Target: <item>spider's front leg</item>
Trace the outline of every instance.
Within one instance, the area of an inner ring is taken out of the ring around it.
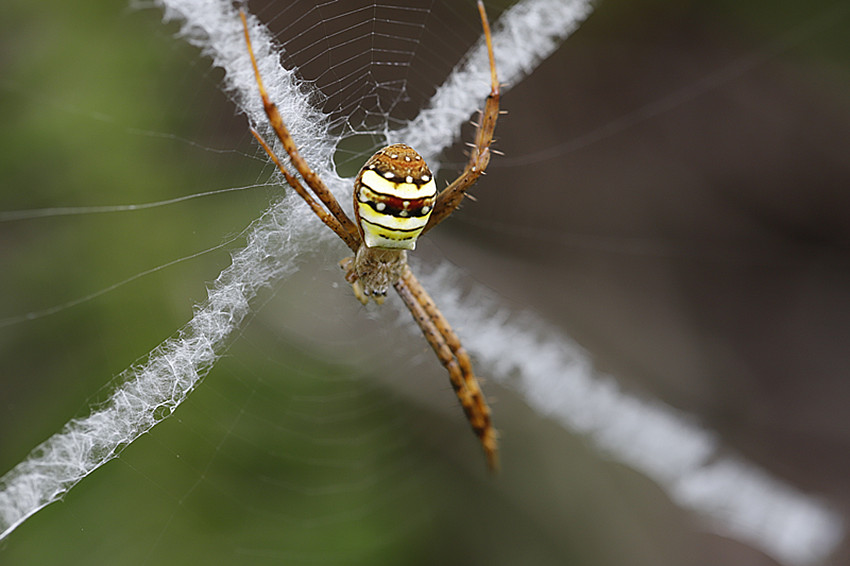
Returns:
[[[365,306],[368,302],[370,297],[365,294],[363,288],[356,271],[355,264],[355,257],[351,256],[340,261],[339,264],[345,273],[344,277],[347,282],[351,284],[355,297]]]
[[[402,276],[395,284],[395,288],[416,321],[430,345],[449,374],[452,386],[472,428],[479,440],[485,453],[489,469],[495,472],[498,468],[498,435],[492,424],[490,410],[473,370],[470,358],[457,336],[434,302],[409,269],[406,266]]]

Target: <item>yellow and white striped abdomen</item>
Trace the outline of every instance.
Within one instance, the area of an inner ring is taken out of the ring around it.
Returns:
[[[436,185],[425,160],[414,150],[405,144],[395,144],[378,151],[363,167],[355,180],[354,195],[354,207],[356,219],[366,246],[370,248],[401,249],[413,250],[417,239],[427,223],[436,199]]]

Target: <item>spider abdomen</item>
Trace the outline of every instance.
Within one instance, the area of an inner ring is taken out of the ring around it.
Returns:
[[[380,150],[367,161],[355,180],[354,195],[355,216],[365,245],[370,248],[401,249],[414,249],[416,240],[427,223],[436,199],[436,185],[430,170],[422,157],[408,145],[396,144]]]

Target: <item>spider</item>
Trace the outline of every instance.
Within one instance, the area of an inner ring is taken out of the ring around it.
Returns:
[[[490,159],[490,147],[499,111],[499,86],[488,19],[482,1],[477,1],[489,58],[491,88],[480,117],[468,162],[459,177],[441,191],[437,191],[435,181],[424,159],[412,148],[404,144],[394,144],[381,149],[366,162],[354,181],[354,222],[347,216],[325,184],[301,156],[275,105],[269,98],[261,78],[251,43],[245,12],[240,10],[245,40],[265,112],[270,124],[298,174],[313,194],[309,193],[296,176],[289,171],[271,148],[253,127],[251,132],[283,175],[286,181],[322,221],[341,238],[355,254],[339,262],[355,295],[365,305],[371,299],[382,305],[390,287],[395,288],[448,373],[454,390],[469,421],[484,450],[489,469],[494,472],[498,466],[497,434],[491,422],[490,411],[473,370],[469,355],[439,309],[409,268],[406,258],[407,251],[415,248],[417,238],[444,220],[459,206],[467,191],[484,171]]]

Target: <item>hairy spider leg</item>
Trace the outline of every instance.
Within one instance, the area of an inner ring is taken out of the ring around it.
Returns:
[[[434,209],[423,231],[425,233],[449,216],[461,203],[467,191],[484,172],[489,162],[491,152],[490,147],[492,143],[497,120],[500,113],[499,109],[500,91],[489,23],[482,1],[478,0],[478,7],[488,53],[490,69],[491,90],[486,100],[484,109],[480,111],[480,116],[476,131],[475,142],[470,153],[469,159],[461,175],[438,194]]]
[[[252,133],[272,159],[283,174],[288,184],[301,196],[324,223],[328,226],[354,251],[359,248],[361,241],[358,229],[352,220],[346,215],[333,195],[321,179],[304,160],[284,123],[276,106],[269,98],[261,78],[250,39],[245,11],[240,11],[245,39],[259,91],[263,102],[264,110],[277,137],[288,154],[293,165],[306,183],[323,204],[327,207],[327,211],[321,209],[294,176],[288,173],[283,165],[268,145],[253,128]],[[332,216],[336,223],[329,217],[328,211]]]
[[[430,345],[449,374],[451,383],[469,421],[484,450],[489,469],[495,472],[498,468],[498,450],[497,433],[491,422],[490,410],[472,368],[471,361],[465,349],[447,321],[410,269],[406,268],[401,277],[395,284],[396,290],[410,311]]]
[[[275,154],[262,137],[255,129],[251,128],[251,133],[275,164],[280,172],[284,175],[285,180],[308,205],[311,209],[320,219],[325,224],[347,243],[345,230],[336,218],[327,212],[302,185],[299,180],[286,169]]]

